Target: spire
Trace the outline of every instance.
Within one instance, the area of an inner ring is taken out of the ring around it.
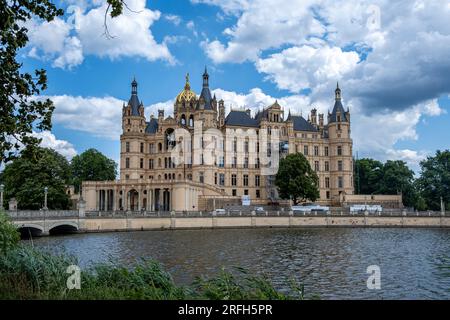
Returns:
[[[336,102],[337,100],[341,100],[341,89],[339,88],[339,84],[337,81],[337,86],[335,92],[335,98]]]
[[[204,109],[209,110],[213,109],[212,108],[211,103],[212,99],[211,94],[209,87],[209,77],[206,66],[205,65],[205,70],[202,77],[203,77],[203,87],[200,96],[201,100],[202,98],[204,102]]]
[[[132,86],[132,94],[137,94],[137,85],[138,85],[135,76],[131,84]]]
[[[187,73],[185,79],[186,79],[185,88],[184,86],[185,90],[190,90],[189,74],[190,73]]]
[[[203,74],[203,87],[205,88],[209,87],[209,81],[208,83],[209,77],[206,66],[205,65],[205,70]]]
[[[341,88],[340,90],[339,85],[337,82],[337,86],[335,92],[335,104],[331,114],[329,112],[329,123],[341,121],[348,121],[347,116],[346,118],[344,108],[341,101]],[[340,114],[340,117],[338,117],[338,114]]]
[[[131,115],[134,116],[138,116],[140,115],[139,111],[139,107],[143,104],[142,103],[141,101],[140,103],[137,95],[137,86],[138,84],[135,77],[134,76],[132,83],[131,82],[132,89],[131,96],[128,103],[131,107]]]

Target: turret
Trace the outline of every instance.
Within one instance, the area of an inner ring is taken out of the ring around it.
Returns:
[[[317,109],[313,108],[311,111],[311,122],[313,125],[317,125]]]
[[[224,100],[220,99],[222,100],[219,100],[219,127],[222,127],[224,125],[225,119],[225,113]]]
[[[335,92],[335,102],[332,112],[328,114],[329,121],[326,129],[328,134],[330,161],[330,185],[331,199],[336,202],[339,201],[339,195],[343,193],[348,194],[353,194],[353,187],[352,183],[353,179],[352,142],[350,135],[350,115],[349,110],[345,111],[342,102],[342,94],[338,83]]]
[[[324,126],[324,114],[319,114],[319,128],[323,128]]]
[[[144,107],[142,101],[139,101],[137,90],[138,83],[134,78],[131,84],[132,89],[131,92],[131,96],[127,105],[123,104],[122,124],[123,132],[138,132],[143,133],[145,130],[145,125]]]

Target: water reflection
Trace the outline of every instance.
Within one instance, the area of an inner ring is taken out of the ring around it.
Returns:
[[[338,229],[279,229],[191,230],[82,234],[34,239],[34,245],[58,251],[63,248],[68,252],[77,256],[81,264],[85,266],[110,259],[117,262],[129,264],[142,257],[153,258],[163,263],[172,274],[177,283],[189,284],[195,276],[216,274],[222,267],[241,266],[249,269],[258,274],[266,273],[280,289],[286,289],[286,280],[293,278],[304,283],[307,293],[317,293],[323,299],[450,299],[450,229],[350,229],[340,228]],[[367,289],[366,283],[368,276],[365,271],[369,265],[379,265],[381,269],[381,290],[376,291]]]

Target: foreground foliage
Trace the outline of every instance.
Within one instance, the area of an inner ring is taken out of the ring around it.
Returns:
[[[186,299],[303,299],[303,288],[293,283],[292,288],[294,295],[290,296],[277,291],[266,277],[252,275],[242,268],[235,268],[233,273],[222,270],[215,278],[197,278],[192,286],[185,287],[176,285],[169,273],[165,271],[159,263],[153,260],[142,259],[130,268],[111,263],[95,265],[87,269],[80,270],[80,289],[69,290],[67,285],[70,277],[75,273],[68,267],[79,264],[77,259],[63,252],[58,254],[40,250],[28,245],[18,245],[19,235],[14,226],[4,214],[0,213],[0,299],[141,299],[163,300]]]
[[[290,299],[303,299],[303,289],[297,286],[292,289],[297,293],[291,296],[278,292],[265,277],[255,276],[242,269],[236,269],[232,272],[221,271],[215,278],[198,278],[192,286],[177,286],[172,279],[171,275],[164,270],[159,263],[152,260],[142,260],[131,268],[109,264],[100,264],[81,271],[81,289],[68,290],[66,284],[68,278],[71,274],[66,272],[69,265],[77,264],[76,258],[63,254],[57,255],[35,249],[29,246],[21,246],[0,255],[0,299],[137,299],[167,300],[182,299],[211,299],[218,300],[267,299],[285,300]]]
[[[0,255],[3,254],[16,247],[20,239],[20,236],[16,228],[10,221],[8,216],[0,210]]]

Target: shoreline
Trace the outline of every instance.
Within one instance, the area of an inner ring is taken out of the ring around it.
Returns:
[[[282,216],[218,217],[213,217],[105,217],[73,218],[38,220],[30,219],[12,221],[18,229],[27,230],[32,230],[34,236],[47,236],[51,234],[79,233],[127,232],[132,231],[148,231],[222,229],[305,228],[435,228],[450,228],[450,217],[444,216],[439,217],[383,216]]]

